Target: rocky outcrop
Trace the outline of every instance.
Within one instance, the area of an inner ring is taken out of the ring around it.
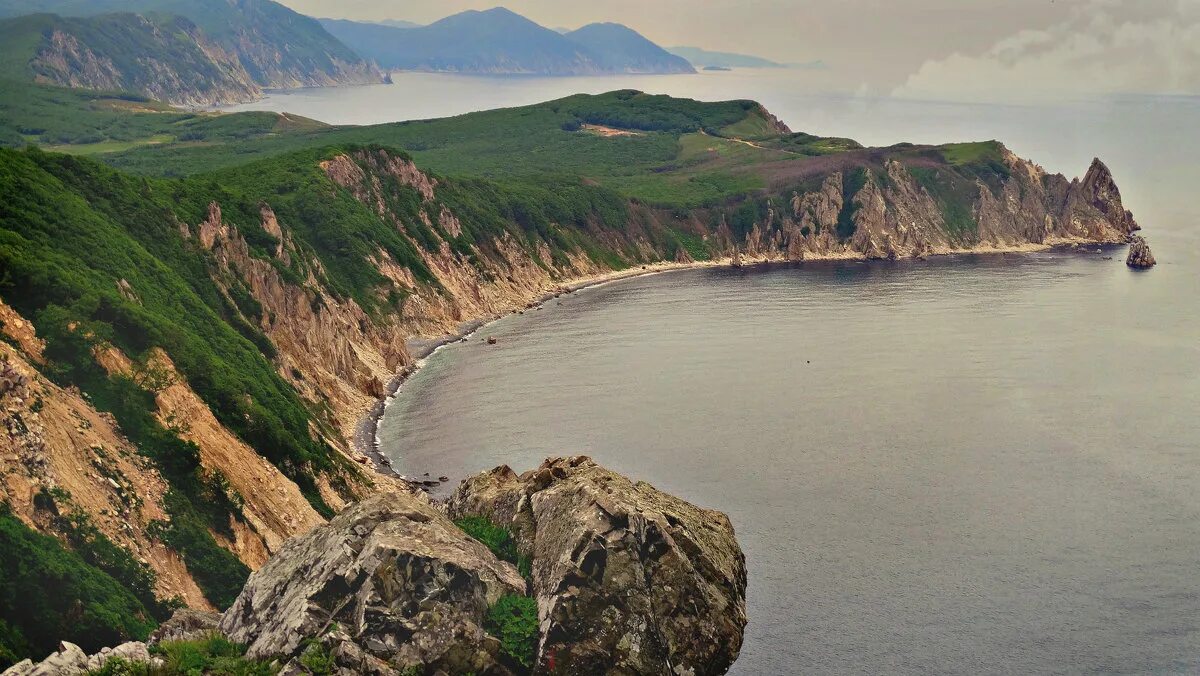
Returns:
[[[1130,268],[1145,269],[1154,267],[1157,263],[1146,240],[1140,236],[1134,236],[1130,242],[1129,250],[1126,263]]]
[[[162,664],[161,659],[151,653],[150,647],[161,643],[197,640],[217,634],[221,616],[215,613],[184,608],[176,611],[172,617],[160,625],[148,638],[146,642],[132,641],[113,647],[106,647],[91,655],[75,644],[63,640],[56,651],[38,663],[27,659],[2,672],[0,676],[75,676],[94,672],[104,667],[110,660],[118,659],[131,664],[144,665],[150,668],[149,673],[157,673],[154,669]],[[135,671],[119,671],[115,673],[142,673]]]
[[[120,659],[127,662],[151,665],[159,664],[159,659],[152,657],[146,644],[141,642],[130,642],[111,648],[105,648],[91,656],[77,645],[65,641],[60,643],[57,651],[38,663],[29,660],[25,660],[4,671],[0,676],[76,676],[89,673],[100,669],[111,659]]]
[[[548,460],[536,470],[518,476],[506,466],[466,480],[450,500],[447,511],[456,518],[481,514],[514,531],[523,551],[533,560],[533,592],[537,599],[541,632],[537,671],[546,673],[723,674],[738,656],[745,624],[746,567],[729,519],[721,513],[700,508],[602,468],[586,457]]]
[[[1124,243],[1140,227],[1123,205],[1120,193],[1107,166],[1095,159],[1083,178],[1070,181],[1061,175],[1048,175],[1042,168],[995,144],[998,158],[987,180],[965,178],[953,165],[929,165],[925,159],[901,154],[882,160],[882,171],[872,169],[865,154],[862,166],[828,172],[817,190],[791,192],[784,210],[772,206],[766,218],[756,222],[741,245],[750,260],[775,261],[852,258],[863,259],[917,258],[937,254],[1027,249],[1074,243]]]
[[[310,639],[321,640],[345,673],[391,673],[417,667],[424,673],[507,673],[498,661],[499,642],[485,635],[483,627],[486,610],[506,594],[525,594],[526,582],[512,565],[497,560],[484,545],[468,537],[421,495],[385,492],[353,506],[323,526],[289,542],[268,564],[252,575],[238,599],[225,614],[219,629],[234,641],[247,644],[250,658],[292,658],[301,654]]]
[[[199,611],[192,609],[184,608],[177,611],[149,635],[148,642],[154,644],[171,641],[184,641],[193,640],[217,632],[221,617],[218,613]]]

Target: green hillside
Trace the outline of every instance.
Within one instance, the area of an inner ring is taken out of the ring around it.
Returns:
[[[94,17],[107,14],[134,13],[150,17],[155,21],[165,21],[164,16],[183,17],[200,29],[205,37],[235,57],[239,67],[246,72],[254,84],[265,88],[379,82],[382,76],[351,49],[326,32],[317,21],[270,0],[111,0],[0,0],[0,18],[26,15],[34,12],[57,14],[64,17]],[[129,47],[118,44],[111,44],[116,54]]]
[[[0,21],[0,79],[27,80],[92,89],[137,92],[165,101],[194,104],[205,104],[254,99],[260,90],[236,62],[214,60],[208,41],[190,20],[172,15],[154,15],[150,18],[132,14],[114,14],[80,18],[65,18],[50,14],[37,14]]]

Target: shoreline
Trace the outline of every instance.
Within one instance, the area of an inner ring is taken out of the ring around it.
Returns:
[[[709,268],[730,267],[730,259],[688,263],[657,263],[575,279],[564,283],[531,299],[519,309],[463,322],[455,333],[429,339],[415,337],[407,339],[413,362],[393,375],[386,385],[384,393],[357,422],[351,445],[352,451],[368,458],[375,470],[381,474],[406,481],[420,487],[430,487],[425,480],[402,475],[392,467],[391,462],[381,450],[378,437],[378,429],[389,405],[405,382],[424,366],[425,361],[440,349],[466,340],[484,328],[507,317],[522,313],[557,297],[614,282],[675,271]]]
[[[357,422],[351,444],[352,451],[368,458],[376,472],[408,482],[418,488],[428,489],[440,485],[440,481],[405,476],[396,471],[382,450],[378,436],[379,426],[391,402],[405,383],[424,366],[426,360],[440,349],[466,340],[490,324],[515,314],[520,314],[557,297],[619,281],[677,271],[713,268],[763,269],[775,265],[795,265],[807,262],[835,263],[840,262],[880,262],[858,254],[844,254],[839,252],[828,255],[807,257],[801,260],[783,260],[742,256],[742,264],[734,265],[731,257],[714,260],[685,263],[658,263],[574,279],[532,298],[521,308],[483,318],[463,322],[455,333],[429,339],[414,337],[407,339],[413,362],[393,375],[385,388],[385,392]],[[1057,249],[1079,250],[1085,247],[1119,247],[1125,243],[1080,240],[1057,240],[1050,243],[1026,243],[1000,247],[936,250],[930,252],[928,256],[899,258],[891,261],[923,261],[933,257],[977,256],[1038,253]]]

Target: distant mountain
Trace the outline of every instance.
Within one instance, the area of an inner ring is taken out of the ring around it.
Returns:
[[[403,20],[386,19],[374,22],[383,25],[401,28],[415,28],[424,25],[419,23]]]
[[[567,39],[583,48],[608,70],[619,72],[642,73],[691,73],[695,70],[686,59],[672,54],[626,26],[614,23],[594,23],[566,34]]]
[[[692,65],[698,68],[714,67],[727,68],[787,68],[787,65],[754,56],[735,53],[711,51],[695,47],[680,46],[667,48],[668,52],[688,60]]]
[[[191,25],[185,33],[201,48],[217,47],[217,53],[210,54],[214,63],[228,63],[233,68],[226,76],[236,79],[240,77],[239,68],[247,74],[254,85],[261,88],[281,88],[381,82],[383,76],[368,62],[328,33],[318,22],[271,0],[0,0],[0,18],[26,15],[32,12],[50,12],[66,17],[90,17],[118,13],[134,13],[148,16],[150,23],[161,27],[170,22],[164,16],[184,17]],[[99,52],[92,50],[99,59],[114,58],[124,48],[115,39]],[[152,43],[140,38],[133,49],[148,49]],[[174,43],[183,36],[160,36],[156,40]],[[163,55],[155,55],[154,61],[172,60]],[[118,50],[109,55],[105,50]]]
[[[203,106],[254,100],[262,92],[235,56],[214,44],[187,18],[158,14],[151,18],[127,13],[80,18],[63,18],[49,13],[0,20],[0,76],[61,86],[96,90],[137,92],[158,100],[180,105]]]
[[[579,75],[622,73],[689,73],[694,71],[686,61],[669,53],[630,29],[614,24],[597,24],[564,34],[548,29],[503,7],[485,11],[468,11],[448,17],[427,26],[407,28],[340,20],[322,20],[323,27],[342,42],[353,45],[358,53],[387,69],[492,74]]]

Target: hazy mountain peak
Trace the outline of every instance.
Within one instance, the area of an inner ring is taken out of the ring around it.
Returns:
[[[408,70],[470,73],[564,75],[619,73],[685,73],[694,72],[686,60],[672,55],[630,28],[610,22],[592,24],[564,34],[542,26],[503,6],[484,10],[470,10],[449,16],[423,27],[402,29],[403,34],[387,26],[346,21],[322,20],[327,30],[385,68]]]

